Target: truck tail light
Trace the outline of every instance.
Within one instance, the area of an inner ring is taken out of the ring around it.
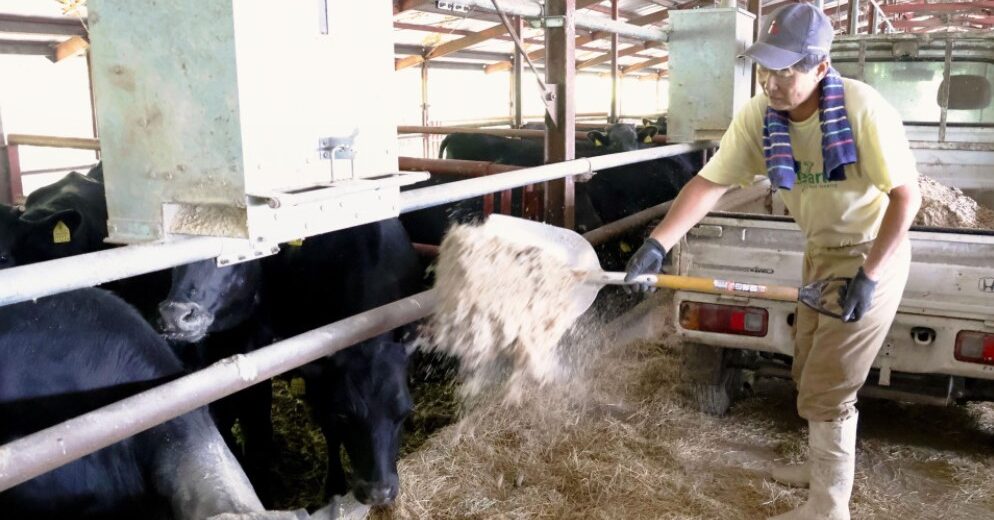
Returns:
[[[994,365],[994,334],[990,334],[976,331],[960,331],[957,335],[955,345],[955,359],[963,362],[976,363],[988,365]]]
[[[680,324],[684,329],[749,336],[766,336],[768,329],[768,311],[762,308],[712,304],[696,302],[684,302],[680,304],[679,318]]]

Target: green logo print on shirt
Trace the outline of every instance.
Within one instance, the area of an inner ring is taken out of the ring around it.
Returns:
[[[797,161],[798,169],[796,183],[806,188],[813,187],[827,187],[832,185],[824,172],[812,172],[815,163],[811,161]]]

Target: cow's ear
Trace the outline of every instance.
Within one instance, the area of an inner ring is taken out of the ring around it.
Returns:
[[[658,133],[658,129],[656,126],[648,125],[638,131],[638,137],[639,141],[650,145],[653,141],[653,137]]]
[[[77,211],[73,209],[65,209],[37,217],[27,214],[21,215],[21,221],[27,225],[32,233],[44,234],[50,236],[52,243],[57,244],[67,243],[71,241],[73,236],[79,228],[82,223],[82,215]]]
[[[596,147],[604,146],[607,141],[607,136],[603,133],[599,131],[591,131],[586,134],[588,138]]]

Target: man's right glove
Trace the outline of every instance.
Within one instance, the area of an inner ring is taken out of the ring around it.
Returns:
[[[666,257],[667,251],[658,241],[652,238],[647,238],[643,244],[632,256],[629,260],[626,266],[626,273],[625,282],[630,282],[640,275],[649,274],[657,274],[661,271],[663,263]],[[655,290],[655,286],[648,283],[637,283],[625,287],[629,287],[640,292],[651,292]]]

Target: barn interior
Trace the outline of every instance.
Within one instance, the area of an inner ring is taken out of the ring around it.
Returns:
[[[804,458],[807,424],[797,413],[791,374],[793,303],[760,304],[761,297],[696,292],[686,286],[633,295],[619,284],[593,291],[562,339],[552,343],[561,376],[539,383],[509,379],[505,365],[469,398],[464,370],[469,349],[431,349],[431,314],[450,303],[434,287],[454,224],[468,228],[501,214],[573,231],[596,253],[595,269],[624,272],[627,260],[667,213],[680,190],[712,157],[738,109],[763,90],[751,62],[736,57],[760,36],[765,17],[794,0],[331,0],[276,6],[247,0],[178,0],[167,5],[126,0],[7,0],[0,6],[0,352],[27,343],[9,317],[98,285],[123,299],[185,368],[28,428],[27,397],[1,378],[35,369],[13,365],[0,377],[0,407],[13,406],[7,431],[0,431],[0,504],[18,518],[126,518],[106,511],[31,504],[30,486],[70,471],[127,439],[158,439],[157,431],[211,405],[212,419],[250,486],[226,481],[232,495],[248,492],[259,504],[194,510],[174,503],[161,518],[770,518],[803,504],[808,492],[771,481],[773,465]],[[902,117],[924,200],[910,233],[916,263],[887,341],[861,391],[853,518],[994,518],[994,1],[926,0],[815,0],[835,28],[832,64],[844,76],[874,86]],[[800,232],[767,178],[732,189],[671,253],[667,274],[798,287],[802,252]],[[253,338],[219,332],[221,313],[201,319],[188,305],[207,290],[178,288],[198,268],[259,273],[260,292],[231,298],[262,304],[246,323]],[[4,227],[8,213],[34,226],[43,212],[48,256],[4,249],[29,231]],[[496,256],[470,266],[483,280],[477,289],[527,287],[507,277]],[[521,295],[533,312],[557,314],[577,300]],[[266,450],[257,449],[251,400],[265,393]],[[348,363],[388,364],[403,373],[399,391],[371,368]],[[91,218],[87,189],[100,191],[95,232],[81,225]],[[382,417],[393,428],[385,449],[369,416]],[[509,307],[514,293],[494,291],[491,310]],[[88,208],[41,207],[57,196]],[[226,401],[233,409],[225,420],[211,403]],[[371,396],[350,370],[366,370]],[[50,338],[41,324],[25,334]],[[65,360],[37,354],[65,370]],[[762,315],[762,330],[744,324]],[[89,249],[76,243],[96,232]],[[176,500],[159,488],[156,501]]]

